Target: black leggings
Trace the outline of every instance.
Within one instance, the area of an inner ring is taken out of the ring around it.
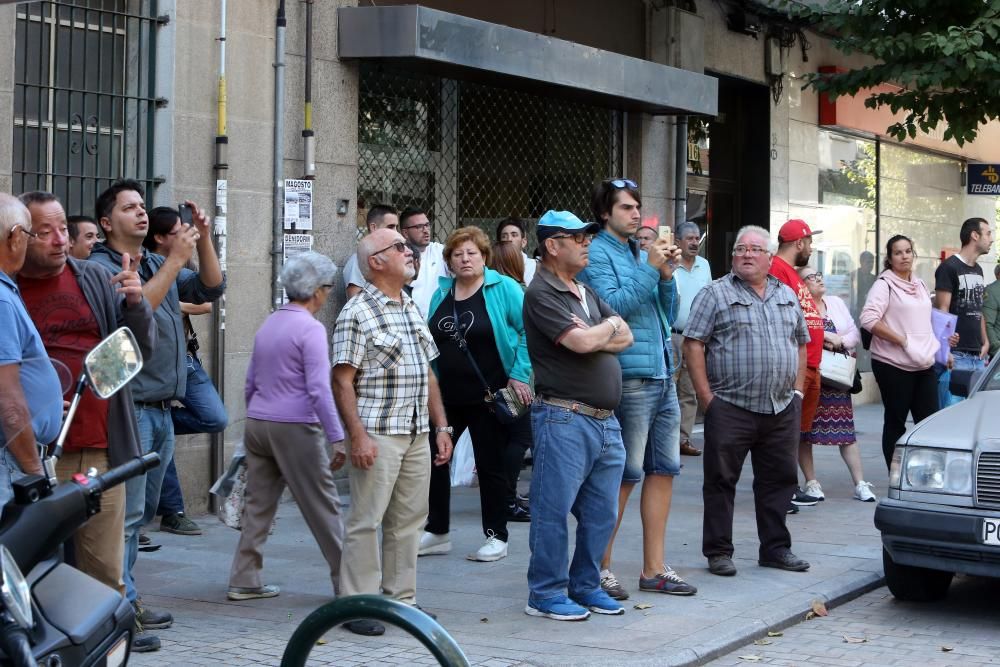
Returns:
[[[464,406],[444,404],[448,422],[454,429],[455,442],[467,427],[472,439],[481,503],[483,535],[491,531],[502,541],[508,542],[506,507],[509,485],[505,463],[508,435],[507,428],[500,424],[484,402],[474,405]],[[426,531],[436,534],[446,534],[450,528],[450,474],[448,465],[432,466],[429,496],[429,512]],[[436,445],[431,437],[431,453],[436,453]]]
[[[871,362],[874,375],[880,390],[884,407],[884,420],[882,440],[882,447],[887,469],[890,465],[896,443],[905,432],[907,415],[912,413],[914,423],[918,423],[939,409],[937,377],[932,367],[918,371],[907,371],[873,358]]]

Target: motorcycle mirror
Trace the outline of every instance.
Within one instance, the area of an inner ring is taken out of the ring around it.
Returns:
[[[33,618],[29,587],[13,556],[6,546],[0,545],[0,575],[2,579],[0,583],[0,601],[20,627],[28,631],[33,625]]]
[[[95,347],[84,359],[84,368],[88,382],[96,395],[103,399],[107,399],[121,389],[139,373],[143,365],[142,355],[133,335],[129,329],[123,327],[116,330]]]

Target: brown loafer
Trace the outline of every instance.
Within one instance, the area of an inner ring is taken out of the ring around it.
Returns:
[[[698,449],[691,445],[690,441],[685,441],[680,444],[680,454],[688,456],[699,456],[703,453]]]

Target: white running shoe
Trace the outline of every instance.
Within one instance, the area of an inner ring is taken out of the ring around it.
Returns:
[[[818,500],[823,501],[825,497],[820,484],[817,480],[807,480],[805,485],[804,492],[808,495],[818,499]]]
[[[854,497],[858,500],[864,502],[876,502],[877,498],[873,491],[873,484],[861,480],[857,485],[854,492]]]
[[[452,547],[448,533],[440,535],[425,531],[420,538],[418,556],[436,555],[449,553]]]
[[[466,559],[481,562],[491,562],[499,560],[507,556],[507,543],[497,538],[492,531],[488,531],[486,540],[482,547],[479,548],[477,552],[468,554]]]

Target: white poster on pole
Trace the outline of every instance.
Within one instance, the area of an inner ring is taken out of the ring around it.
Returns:
[[[313,183],[311,180],[285,179],[284,184],[284,228],[291,230],[313,230],[312,209]]]
[[[312,249],[313,241],[312,235],[308,234],[295,234],[285,233],[283,236],[283,262],[287,262],[291,258],[297,255]],[[281,303],[288,303],[287,295],[282,287],[282,294]]]

